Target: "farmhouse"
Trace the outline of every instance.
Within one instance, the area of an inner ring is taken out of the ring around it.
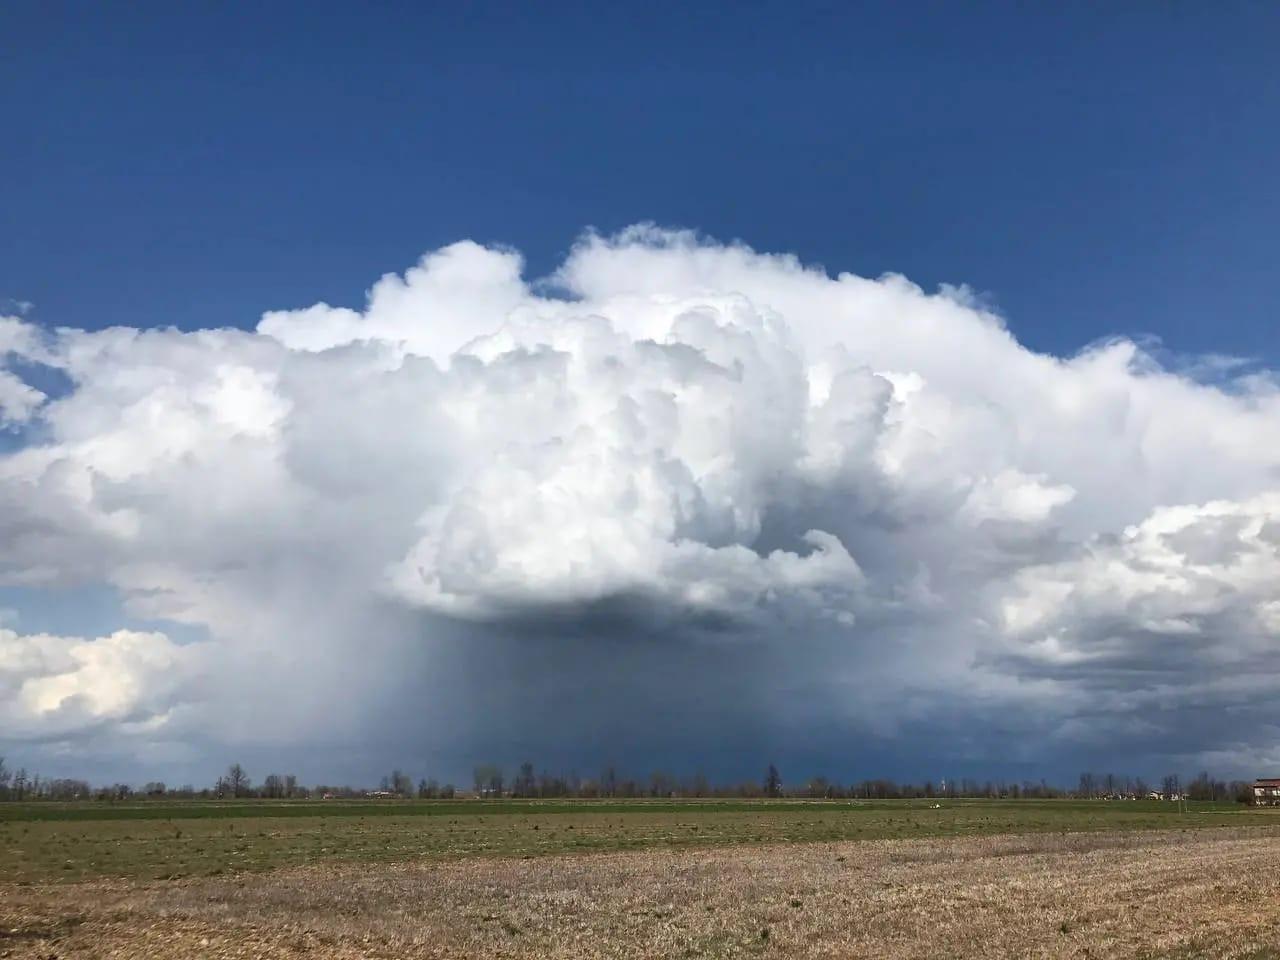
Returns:
[[[1280,778],[1263,778],[1255,781],[1253,788],[1253,801],[1255,805],[1280,805]]]

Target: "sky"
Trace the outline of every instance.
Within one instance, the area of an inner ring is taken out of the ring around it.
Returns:
[[[461,782],[475,762],[754,777],[772,759],[788,775],[1073,778],[1081,768],[1251,776],[1280,766],[1273,702],[1280,691],[1280,400],[1274,255],[1280,212],[1280,78],[1271,63],[1280,15],[1271,5],[775,4],[633,6],[452,4],[94,5],[13,3],[0,12],[0,107],[7,124],[0,169],[0,748],[1,755],[54,775],[206,782],[231,760],[316,780],[373,780],[392,765]]]

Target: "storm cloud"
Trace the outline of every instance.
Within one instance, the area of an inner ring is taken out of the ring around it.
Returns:
[[[0,458],[0,584],[74,601],[77,590],[106,584],[145,633],[104,622],[86,638],[47,635],[23,613],[0,634],[0,739],[140,756],[157,747],[198,759],[240,749],[319,750],[340,740],[458,765],[479,751],[510,761],[523,751],[684,767],[761,742],[805,756],[815,742],[922,743],[975,764],[1089,754],[1247,766],[1277,757],[1271,707],[1280,689],[1280,387],[1271,372],[1207,361],[1163,365],[1137,341],[1119,338],[1058,358],[1023,348],[996,314],[962,287],[927,293],[898,275],[867,280],[679,232],[637,226],[613,237],[585,234],[553,276],[527,280],[517,252],[458,242],[374,283],[363,310],[318,305],[264,314],[256,329],[44,329],[23,316],[0,319],[0,418],[14,440]]]

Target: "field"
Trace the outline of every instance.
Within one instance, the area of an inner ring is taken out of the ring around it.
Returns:
[[[1230,805],[1196,805],[1182,814],[1171,804],[1125,801],[722,802],[331,802],[0,805],[0,957],[101,956],[525,957],[682,956],[989,956],[1280,957],[1280,842],[1280,814]]]

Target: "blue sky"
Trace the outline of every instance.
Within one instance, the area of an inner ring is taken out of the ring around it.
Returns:
[[[0,9],[0,227],[0,643],[0,750],[47,772],[198,778],[237,757],[325,778],[370,778],[393,764],[456,779],[477,760],[752,774],[766,748],[788,773],[1072,777],[1084,765],[1155,776],[1172,769],[1244,774],[1280,765],[1273,705],[1280,694],[1280,363],[1274,262],[1280,211],[1280,7],[1258,3],[1005,4],[91,4],[14,2]],[[797,263],[870,278],[830,283]]]
[[[0,297],[36,303],[35,318],[48,325],[251,326],[263,310],[323,301],[356,305],[373,276],[411,264],[423,251],[464,237],[518,247],[535,275],[552,268],[585,225],[608,231],[642,220],[695,229],[863,275],[900,271],[925,287],[964,282],[992,298],[1028,346],[1064,353],[1111,333],[1157,334],[1171,350],[1277,358],[1273,256],[1280,213],[1280,74],[1273,65],[1280,10],[1257,3],[1081,5],[981,4],[421,4],[115,5],[15,3],[1,11],[0,104],[8,134],[0,160]]]

